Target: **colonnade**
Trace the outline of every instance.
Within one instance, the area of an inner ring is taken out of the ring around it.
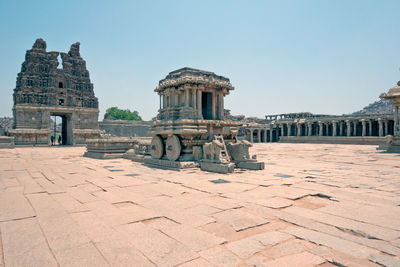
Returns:
[[[331,136],[344,137],[359,136],[363,137],[372,136],[377,136],[381,137],[394,134],[394,119],[379,118],[356,118],[325,120],[314,120],[290,121],[275,122],[270,124],[262,125],[259,127],[254,126],[244,127],[246,139],[252,143],[265,142],[274,142],[279,141],[279,136]]]

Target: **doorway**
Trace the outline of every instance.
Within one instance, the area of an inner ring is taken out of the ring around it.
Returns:
[[[65,115],[57,115],[53,114],[52,116],[51,114],[51,135],[50,137],[51,145],[71,145],[71,138],[69,128],[69,118]]]
[[[203,119],[208,120],[212,120],[212,93],[208,92],[202,92],[202,111]]]

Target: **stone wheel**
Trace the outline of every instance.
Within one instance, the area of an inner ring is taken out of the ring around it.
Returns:
[[[179,157],[181,153],[181,144],[180,140],[176,135],[172,135],[167,138],[166,145],[166,152],[168,159],[172,161],[176,161]]]
[[[162,158],[162,157],[164,153],[164,146],[163,141],[161,137],[157,135],[152,138],[151,147],[151,154],[152,158],[158,159]]]

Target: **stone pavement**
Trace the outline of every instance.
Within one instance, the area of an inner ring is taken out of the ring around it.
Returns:
[[[258,159],[267,163],[264,171],[240,171],[227,175],[202,172],[198,169],[179,171],[153,169],[124,159],[110,160],[98,160],[82,157],[85,147],[69,147],[21,148],[0,150],[0,266],[220,266],[381,266],[400,266],[400,155],[377,152],[374,146],[269,143],[255,145],[251,152],[259,155]]]

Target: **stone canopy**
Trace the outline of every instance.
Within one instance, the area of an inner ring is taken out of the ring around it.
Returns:
[[[208,86],[212,86],[228,90],[234,90],[234,88],[227,77],[219,76],[212,72],[185,67],[171,72],[166,76],[166,78],[159,81],[159,86],[154,90],[157,92],[163,91],[165,89],[172,87],[178,87],[182,85],[189,84],[194,84]]]

